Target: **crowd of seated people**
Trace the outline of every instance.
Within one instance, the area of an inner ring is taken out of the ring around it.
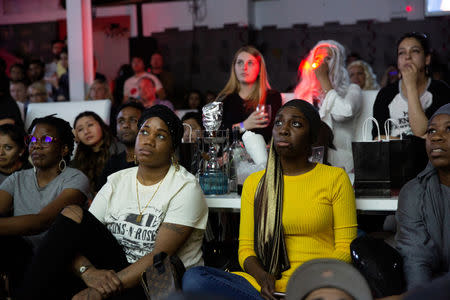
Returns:
[[[1,246],[0,273],[8,274],[10,293],[14,299],[146,299],[139,282],[140,274],[153,263],[153,255],[162,252],[178,255],[188,270],[183,279],[183,291],[199,295],[203,293],[227,299],[275,299],[286,292],[289,280],[295,270],[306,262],[316,259],[331,258],[350,263],[350,243],[356,238],[358,225],[354,191],[347,174],[353,171],[351,143],[354,139],[355,120],[363,104],[362,90],[379,89],[378,84],[369,64],[359,59],[346,66],[344,48],[338,41],[324,40],[316,44],[299,66],[299,80],[294,92],[296,99],[284,103],[280,93],[272,89],[263,55],[253,46],[243,46],[233,56],[229,78],[216,98],[213,92],[188,91],[183,103],[174,100],[173,75],[163,69],[162,53],[153,54],[148,70],[142,58],[133,56],[130,66],[123,66],[114,83],[113,94],[105,78],[95,79],[85,100],[110,99],[113,104],[110,126],[94,111],[85,111],[77,115],[72,125],[49,112],[49,116],[34,119],[29,128],[24,128],[24,120],[16,103],[27,105],[34,102],[68,101],[69,97],[59,98],[61,87],[68,78],[67,52],[62,41],[52,43],[53,59],[47,65],[35,59],[26,66],[19,64],[11,66],[7,87],[1,87],[0,114],[0,238]],[[424,139],[429,160],[428,167],[403,187],[398,198],[396,246],[403,260],[407,291],[395,298],[411,297],[431,281],[448,274],[450,266],[450,181],[450,89],[445,83],[430,78],[431,51],[429,37],[418,33],[410,33],[401,37],[396,45],[398,80],[385,86],[378,92],[372,114],[379,121],[382,136],[386,135],[382,126],[387,118],[395,119],[389,134],[394,138],[411,134]],[[242,135],[247,130],[263,135],[269,149],[266,169],[249,176],[244,184],[241,201],[238,257],[241,270],[230,273],[203,265],[201,248],[208,215],[205,198],[195,176],[178,164],[179,143],[195,141],[197,130],[202,129],[201,107],[215,99],[223,102],[223,129],[239,128]],[[321,140],[326,147],[329,166],[309,161],[312,149]],[[193,109],[180,119],[175,113],[176,108]],[[147,238],[136,233],[144,230],[148,233]]]

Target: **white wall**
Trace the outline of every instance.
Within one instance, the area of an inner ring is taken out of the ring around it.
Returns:
[[[143,35],[148,36],[155,32],[161,32],[168,28],[178,28],[181,30],[191,30],[193,27],[193,18],[190,11],[191,1],[174,1],[176,2],[158,3],[150,3],[143,5]],[[248,0],[199,0],[199,7],[198,14],[201,19],[196,21],[196,26],[206,26],[210,28],[221,28],[225,24],[236,23],[242,26],[248,26]]]
[[[341,24],[353,24],[360,20],[364,20],[375,19],[379,21],[388,21],[392,18],[403,17],[409,19],[423,19],[424,0],[269,0],[254,3],[254,27],[259,28],[266,26],[275,25],[279,28],[288,28],[295,24],[308,24],[314,26],[320,26],[327,22],[338,22]],[[410,13],[406,13],[405,6],[410,5],[414,8]]]
[[[280,28],[290,27],[295,24],[305,23],[316,27],[326,22],[338,22],[342,24],[350,24],[362,20],[374,19],[380,21],[388,21],[392,18],[404,17],[411,20],[424,18],[424,0],[265,0],[261,1],[247,0],[198,0],[200,7],[200,15],[205,16],[195,24],[212,28],[219,28],[226,24],[235,23],[241,26],[253,25],[257,28],[274,25]],[[58,7],[58,0],[0,0],[0,24],[28,23],[60,20],[65,18],[65,11]],[[155,32],[161,32],[168,28],[177,28],[181,30],[192,30],[192,16],[189,10],[190,1],[174,1],[163,3],[148,3],[143,5],[143,34],[148,36]],[[133,5],[95,8],[96,16],[130,16],[131,24],[131,36],[137,36],[135,6]],[[413,11],[409,13],[405,11],[406,5],[412,5]]]

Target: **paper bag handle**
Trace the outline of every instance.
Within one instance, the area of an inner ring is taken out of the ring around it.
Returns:
[[[384,122],[384,127],[386,135],[386,141],[390,141],[390,128],[389,123],[391,123],[397,128],[399,128],[399,124],[398,123],[395,119],[389,118]],[[400,140],[402,140],[402,134],[400,134]]]
[[[367,137],[366,135],[368,123],[368,121],[371,121],[375,123],[377,130],[378,136],[377,134],[378,140],[379,141],[381,141],[379,125],[376,119],[375,118],[370,116],[364,121],[363,126],[363,141],[367,141]]]

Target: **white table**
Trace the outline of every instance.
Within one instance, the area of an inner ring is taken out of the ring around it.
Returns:
[[[357,210],[364,212],[395,212],[397,208],[397,197],[386,198],[380,197],[357,197],[356,200],[356,204]],[[221,210],[240,211],[240,196],[235,193],[229,193],[231,194],[219,195],[207,195],[206,200],[209,208],[215,210]]]

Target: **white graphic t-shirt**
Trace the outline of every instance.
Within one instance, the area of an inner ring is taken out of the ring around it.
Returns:
[[[152,79],[155,85],[155,91],[159,91],[163,87],[160,81],[155,75],[145,72],[137,76],[133,76],[126,80],[124,84],[124,96],[132,97],[134,98],[138,98],[139,94],[138,85],[139,80],[144,77],[147,77]]]
[[[204,230],[207,222],[208,210],[201,188],[194,176],[181,167],[179,171],[175,171],[173,165],[157,190],[159,183],[151,186],[144,186],[138,182],[139,201],[142,218],[138,218],[139,214],[136,186],[136,176],[138,167],[126,169],[110,175],[107,182],[97,194],[89,210],[98,219],[108,228],[122,246],[126,254],[128,262],[133,263],[153,250],[158,232],[159,227],[163,222],[183,225],[195,228],[193,232],[186,242],[179,250],[177,254],[183,262],[186,268],[203,263],[201,248]]]
[[[390,124],[390,135],[393,136],[400,137],[400,135],[414,135],[410,126],[408,112],[408,100],[402,95],[401,88],[401,79],[399,82],[399,92],[394,98],[388,107],[389,107],[390,118],[393,119],[396,125]],[[424,111],[432,105],[433,100],[433,96],[428,90],[424,90],[426,91],[420,96],[420,101],[422,108]],[[431,80],[428,81],[427,89],[430,84]],[[380,126],[384,126],[384,124],[380,124]]]

